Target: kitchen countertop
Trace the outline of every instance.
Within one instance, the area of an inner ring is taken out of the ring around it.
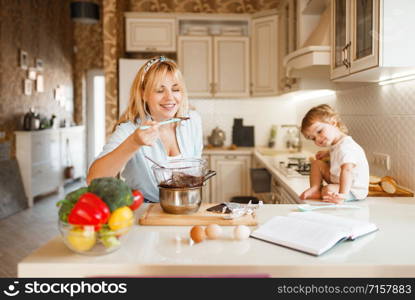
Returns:
[[[321,256],[317,257],[251,238],[241,241],[232,240],[232,226],[224,228],[224,237],[219,240],[207,240],[194,245],[189,239],[190,226],[134,226],[128,239],[120,249],[111,254],[93,257],[75,254],[66,248],[59,235],[18,263],[18,277],[85,277],[108,276],[213,276],[223,274],[237,274],[245,276],[263,274],[273,277],[415,277],[415,235],[415,198],[405,198],[369,198],[358,203],[361,209],[350,209],[332,208],[318,211],[325,213],[372,221],[379,227],[379,231],[350,242],[341,243]],[[266,204],[256,212],[259,225],[276,215],[284,215],[297,210],[295,205],[278,205]],[[146,210],[146,203],[136,212],[138,217]]]
[[[305,190],[309,187],[309,176],[293,177],[287,177],[276,167],[279,161],[287,160],[289,156],[290,157],[305,157],[307,158],[314,155],[310,152],[306,151],[291,153],[284,151],[275,151],[275,149],[272,153],[270,149],[262,148],[256,148],[254,152],[254,156],[260,163],[264,165],[267,170],[283,184],[285,188],[294,198],[297,197]],[[297,201],[300,203],[303,201],[299,200]]]
[[[238,147],[235,149],[229,149],[229,147],[214,147],[210,148],[206,147],[203,150],[203,154],[218,155],[228,155],[232,154],[239,155],[252,155],[254,152],[255,148],[253,147]]]

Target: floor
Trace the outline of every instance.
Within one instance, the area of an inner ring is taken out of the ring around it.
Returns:
[[[50,195],[37,198],[35,198],[35,205],[31,208],[17,213],[4,219],[0,220],[0,278],[5,277],[17,277],[17,265],[22,259],[54,237],[59,234],[57,225],[58,219],[58,209],[55,204],[62,198],[56,193]],[[86,184],[83,181],[79,180],[65,185],[65,194],[66,194]]]

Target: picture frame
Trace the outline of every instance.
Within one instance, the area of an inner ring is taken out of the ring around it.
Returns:
[[[26,51],[20,50],[19,57],[19,64],[21,69],[27,70],[28,68],[28,53]]]
[[[32,93],[32,80],[28,79],[25,79],[24,82],[24,94],[27,95],[31,95]]]
[[[36,91],[39,92],[44,92],[44,79],[43,75],[39,74],[38,73],[36,80]]]
[[[36,68],[32,68],[32,67],[28,69],[28,73],[27,78],[31,80],[36,80],[37,70]]]
[[[44,69],[44,64],[42,59],[37,58],[36,60],[35,58],[35,64],[37,71],[43,71]]]

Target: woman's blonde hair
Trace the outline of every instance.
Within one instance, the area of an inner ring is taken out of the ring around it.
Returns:
[[[178,82],[182,96],[182,99],[175,117],[185,117],[188,113],[188,99],[185,84],[181,73],[176,63],[172,60],[168,59],[163,56],[159,56],[151,59],[141,67],[136,75],[131,87],[128,107],[123,113],[115,126],[128,121],[135,123],[137,119],[144,120],[151,115],[150,114],[146,101],[151,92],[153,92],[164,77],[169,74],[173,76]]]
[[[301,127],[301,131],[304,135],[304,133],[311,125],[317,121],[325,123],[330,123],[334,121],[335,122],[335,126],[339,128],[343,133],[348,134],[348,130],[345,124],[341,120],[339,116],[328,104],[323,104],[318,106],[314,107],[307,112],[302,121]]]

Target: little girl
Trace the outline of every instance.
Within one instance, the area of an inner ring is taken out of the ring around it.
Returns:
[[[305,116],[302,121],[301,131],[306,138],[314,141],[317,146],[324,147],[330,147],[329,151],[319,151],[316,156],[316,160],[312,161],[310,180],[310,187],[300,195],[300,199],[322,199],[327,202],[339,203],[346,201],[363,199],[368,195],[369,177],[369,167],[364,150],[347,134],[347,129],[340,119],[337,113],[328,105],[323,104],[312,108]],[[323,180],[328,184],[322,187]],[[329,158],[329,162],[325,161]]]

